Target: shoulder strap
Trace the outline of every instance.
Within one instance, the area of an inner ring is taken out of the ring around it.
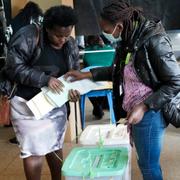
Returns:
[[[145,57],[146,55],[148,69],[152,78],[152,81],[153,85],[152,83],[153,88],[157,88],[157,85],[160,83],[154,71],[150,61],[147,49],[145,45],[143,46],[145,50]]]
[[[40,41],[40,28],[38,24],[34,23],[33,23],[36,27],[37,31],[36,44],[36,46],[38,46]]]

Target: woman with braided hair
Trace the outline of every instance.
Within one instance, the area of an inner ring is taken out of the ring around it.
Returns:
[[[166,103],[180,91],[180,70],[170,44],[170,40],[165,31],[160,21],[157,22],[148,20],[144,17],[141,10],[133,7],[128,3],[121,0],[112,0],[110,4],[103,8],[101,15],[100,23],[103,33],[110,41],[118,43],[116,54],[113,65],[110,67],[105,67],[93,69],[89,72],[83,72],[74,71],[66,73],[66,77],[70,76],[74,76],[74,80],[77,80],[85,78],[90,78],[95,81],[104,80],[111,80],[113,83],[114,107],[117,121],[126,114],[127,123],[131,128],[131,135],[137,151],[137,160],[144,180],[162,180],[163,178],[159,160],[162,147],[165,128],[167,125],[163,117],[161,110]]]

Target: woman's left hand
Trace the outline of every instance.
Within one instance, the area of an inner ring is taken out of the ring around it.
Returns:
[[[80,95],[79,91],[71,89],[70,91],[69,89],[69,94],[68,95],[69,101],[74,102],[78,101],[80,99]]]
[[[137,124],[143,119],[144,113],[148,110],[147,106],[143,103],[139,103],[141,104],[136,105],[131,112],[128,113],[127,118],[128,124]]]

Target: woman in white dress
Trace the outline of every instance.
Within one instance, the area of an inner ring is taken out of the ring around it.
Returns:
[[[77,21],[76,15],[73,9],[67,6],[56,6],[49,9],[45,12],[42,28],[34,24],[29,25],[22,28],[12,37],[8,53],[6,69],[6,73],[9,79],[17,83],[17,90],[15,95],[11,102],[11,108],[12,122],[15,133],[18,140],[21,153],[21,158],[23,158],[24,169],[27,180],[40,180],[43,161],[43,156],[46,157],[51,173],[52,180],[61,180],[61,170],[62,148],[68,115],[69,109],[67,103],[62,106],[54,109],[39,120],[36,120],[29,108],[27,107],[26,102],[38,93],[40,92],[40,88],[47,85],[52,91],[57,92],[63,91],[63,85],[57,78],[72,69],[79,69],[78,48],[74,40],[70,35],[73,27]],[[70,90],[69,96],[72,101],[77,101],[79,98],[79,93],[75,90]]]

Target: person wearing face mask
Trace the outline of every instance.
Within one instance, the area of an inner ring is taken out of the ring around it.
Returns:
[[[122,40],[121,36],[121,32],[118,37],[114,37],[114,34],[118,25],[116,25],[113,30],[112,33],[110,33],[102,32],[102,33],[106,39],[112,43],[117,43],[121,41]]]
[[[60,107],[55,108],[42,117],[40,120],[36,120],[26,103],[29,100],[41,91],[41,87],[46,86],[55,93],[61,93],[63,90],[63,84],[58,78],[67,72],[72,69],[77,70],[79,69],[79,54],[78,47],[71,35],[72,30],[77,21],[77,17],[75,12],[71,7],[62,5],[49,8],[45,13],[42,27],[40,27],[35,23],[23,27],[11,38],[7,55],[7,62],[5,68],[5,72],[9,80],[17,83],[17,89],[15,95],[11,100],[11,115],[12,123],[19,145],[21,151],[20,156],[23,160],[24,169],[27,180],[40,180],[44,157],[46,158],[51,174],[51,178],[54,180],[61,180],[62,150],[69,112],[68,104],[65,104]],[[75,90],[69,90],[69,101],[78,101],[80,94]],[[41,102],[39,102],[39,106],[42,106]]]
[[[109,44],[113,47],[116,48],[117,46],[120,42],[122,40],[121,35],[120,33],[118,37],[114,37],[113,35],[115,31],[117,26],[115,26],[112,32],[113,33],[110,33],[102,32],[102,37],[105,42],[107,43],[105,44]]]
[[[127,123],[131,131],[131,136],[136,148],[138,164],[144,180],[162,180],[163,178],[160,163],[160,155],[162,147],[165,128],[167,125],[163,117],[161,110],[166,103],[180,91],[180,70],[171,46],[170,40],[163,27],[160,21],[149,20],[144,17],[142,11],[134,7],[127,2],[122,0],[112,0],[108,5],[104,7],[101,16],[100,25],[107,39],[114,42],[118,41],[118,45],[116,49],[116,55],[112,66],[93,69],[89,72],[83,73],[78,71],[68,72],[65,77],[73,76],[75,80],[86,78],[89,78],[95,81],[111,80],[113,83],[114,109],[117,122],[121,117],[126,117]],[[121,44],[119,42],[122,37]]]

